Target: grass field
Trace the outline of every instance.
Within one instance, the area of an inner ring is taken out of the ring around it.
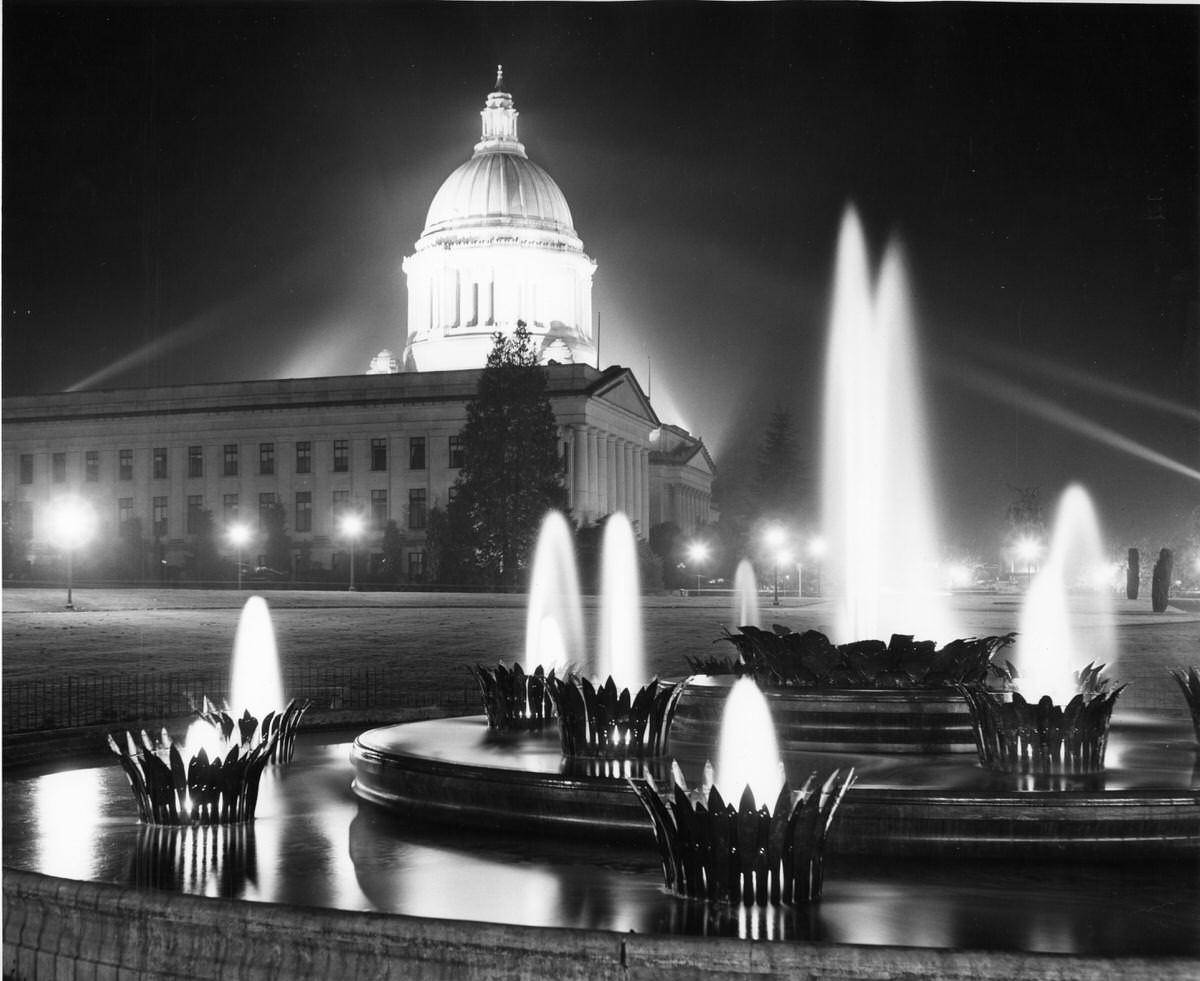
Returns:
[[[227,590],[141,589],[76,589],[74,611],[65,610],[63,590],[7,588],[3,592],[3,682],[7,715],[11,696],[31,692],[125,680],[127,687],[113,689],[127,697],[134,679],[140,679],[141,690],[153,690],[153,680],[182,675],[219,676],[227,672],[239,610],[248,594]],[[264,593],[271,609],[285,675],[344,674],[419,701],[470,697],[467,665],[519,658],[524,635],[524,596],[429,593],[279,591]],[[1119,658],[1110,673],[1133,684],[1118,704],[1119,711],[1142,710],[1186,719],[1187,709],[1167,668],[1200,662],[1200,613],[1173,608],[1158,616],[1145,605],[1120,602],[1117,611]],[[720,639],[722,625],[732,625],[733,609],[729,596],[682,597],[674,595],[643,598],[643,617],[648,673],[675,677],[687,672],[685,656],[733,653]],[[1016,630],[1019,596],[982,594],[954,597],[965,636]],[[779,608],[764,607],[763,624],[782,623],[794,629],[828,629],[833,608],[827,600],[787,598]],[[596,631],[597,603],[587,597],[584,616],[590,637]]]

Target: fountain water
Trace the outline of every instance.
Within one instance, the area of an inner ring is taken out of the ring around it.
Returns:
[[[596,676],[602,680],[610,676],[619,688],[635,688],[644,682],[644,657],[640,606],[641,600],[635,535],[628,519],[623,513],[614,513],[605,523],[603,542],[601,581],[601,618],[599,640],[595,661]]]
[[[1049,694],[1054,704],[1065,705],[1077,691],[1076,673],[1088,663],[1112,666],[1116,651],[1116,642],[1111,589],[1096,586],[1095,571],[1105,565],[1100,528],[1092,501],[1081,485],[1074,484],[1062,494],[1053,523],[1053,534],[1047,559],[1031,583],[1021,609],[1014,661],[1019,672],[1015,685],[1029,701]],[[1087,594],[1088,610],[1082,611],[1081,593]]]
[[[734,596],[735,626],[761,626],[759,607],[758,586],[752,563],[746,559],[742,559],[736,569],[734,583]]]
[[[848,208],[843,220],[838,245],[827,357],[822,468],[822,519],[829,550],[828,568],[838,587],[834,640],[848,642],[900,632],[944,642],[959,635],[939,591],[936,574],[938,547],[933,516],[936,512],[927,453],[927,429],[921,408],[921,391],[907,277],[899,248],[888,247],[876,286],[872,289],[865,239],[855,211]]]
[[[531,675],[540,664],[546,671],[555,670],[561,675],[572,658],[579,659],[584,649],[584,635],[579,580],[575,559],[572,532],[564,516],[553,510],[546,515],[540,528],[533,564],[526,621],[525,672]]]
[[[772,807],[785,780],[774,727],[766,700],[756,684],[744,678],[734,683],[723,709],[714,782],[724,799],[734,801],[740,798],[743,788],[749,787],[759,805]]]

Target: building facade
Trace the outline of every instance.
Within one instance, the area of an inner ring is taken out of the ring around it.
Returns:
[[[428,513],[448,503],[463,460],[459,436],[494,334],[527,324],[548,374],[548,393],[556,419],[572,517],[580,526],[623,511],[643,538],[653,525],[671,520],[687,533],[715,518],[711,503],[712,459],[699,439],[660,420],[632,372],[622,367],[597,370],[591,330],[591,277],[596,265],[583,251],[564,197],[551,178],[528,159],[516,133],[517,113],[499,78],[483,109],[482,137],[469,161],[449,176],[435,196],[415,252],[403,262],[409,289],[409,330],[402,358],[380,351],[364,375],[203,384],[4,398],[3,412],[3,499],[29,574],[56,559],[53,518],[55,500],[73,494],[90,502],[102,537],[115,542],[135,518],[158,566],[184,576],[195,566],[202,537],[240,523],[261,529],[271,508],[282,504],[293,549],[288,575],[340,569],[352,544],[339,533],[339,515],[352,510],[367,520],[359,551],[379,562],[384,529],[394,520],[401,535],[402,578],[419,583],[426,575]],[[244,548],[247,565],[260,562],[261,535]]]

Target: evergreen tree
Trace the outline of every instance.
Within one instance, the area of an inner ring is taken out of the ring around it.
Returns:
[[[396,520],[388,520],[386,524],[382,539],[381,551],[383,559],[384,574],[389,581],[398,582],[403,574],[403,538]]]
[[[520,321],[512,336],[497,332],[474,398],[467,404],[467,421],[462,434],[465,461],[457,485],[457,495],[447,510],[447,530],[462,529],[466,545],[487,581],[514,586],[533,544],[545,511],[565,508],[564,469],[559,453],[555,419],[546,391],[547,379],[524,323]]]
[[[788,409],[776,409],[772,415],[762,440],[751,489],[755,517],[762,520],[791,522],[806,509],[807,476],[800,454],[791,413]]]
[[[277,502],[263,508],[260,512],[262,524],[261,530],[264,542],[263,551],[264,559],[268,567],[290,575],[292,571],[292,542],[286,528],[286,508]]]

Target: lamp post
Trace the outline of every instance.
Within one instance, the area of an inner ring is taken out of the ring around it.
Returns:
[[[250,538],[250,527],[243,523],[236,523],[228,529],[227,536],[231,544],[235,545],[236,553],[236,568],[237,590],[242,591],[242,552],[243,548]]]
[[[776,598],[775,605],[779,605],[778,600],[778,569],[782,566],[785,570],[793,563],[793,557],[790,551],[785,549],[776,553],[775,558],[775,586]]]
[[[809,544],[809,554],[813,558],[816,581],[816,594],[819,598],[822,594],[821,571],[821,565],[820,561],[826,551],[826,544],[823,538],[817,536],[812,539]]]
[[[66,552],[66,609],[73,610],[73,556],[75,549],[85,545],[92,536],[95,528],[95,512],[89,503],[77,497],[65,497],[54,503],[51,515],[53,534],[58,544]]]
[[[1026,573],[1026,589],[1031,583],[1033,565],[1042,548],[1040,541],[1035,538],[1027,536],[1017,541],[1016,548],[1018,557],[1024,561]]]
[[[695,542],[689,548],[688,554],[690,559],[696,568],[696,589],[698,599],[700,595],[700,585],[701,575],[700,566],[707,559],[709,551],[707,544],[700,542]]]
[[[356,591],[355,580],[355,547],[356,539],[363,529],[363,521],[360,515],[353,513],[348,513],[342,518],[341,525],[342,534],[350,541],[350,563],[348,591]]]
[[[764,539],[768,547],[772,550],[773,566],[773,606],[779,607],[778,571],[781,557],[780,550],[786,539],[786,534],[783,528],[775,525],[765,530]]]

